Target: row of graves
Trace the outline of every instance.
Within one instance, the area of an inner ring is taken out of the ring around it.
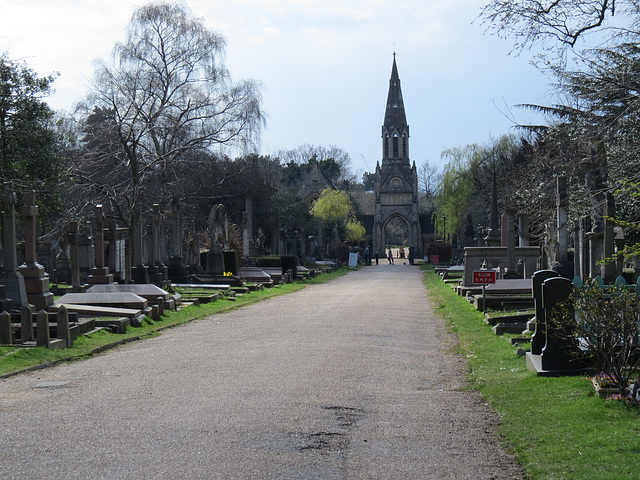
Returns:
[[[591,217],[581,217],[574,224],[574,258],[569,257],[569,241],[568,200],[565,177],[557,177],[556,222],[548,228],[546,245],[530,246],[526,234],[528,227],[526,217],[518,216],[518,236],[515,231],[516,219],[508,213],[503,214],[499,223],[494,187],[490,224],[483,239],[482,245],[464,248],[463,265],[435,267],[442,279],[477,308],[485,313],[485,320],[498,336],[505,333],[516,334],[510,341],[516,345],[531,341],[529,353],[519,348],[517,354],[526,355],[527,369],[541,376],[576,374],[590,371],[591,366],[584,361],[586,349],[582,338],[570,338],[564,326],[576,318],[573,308],[567,308],[574,292],[588,284],[597,285],[604,289],[613,284],[640,292],[640,277],[635,284],[627,285],[623,273],[623,260],[603,262],[615,257],[616,252],[624,246],[623,230],[606,219],[614,217],[612,196],[608,195],[599,201]],[[566,318],[557,321],[560,310]],[[640,342],[635,338],[636,348]]]
[[[50,348],[67,348],[77,336],[102,329],[124,334],[128,326],[139,326],[146,316],[159,321],[167,310],[175,310],[188,305],[214,301],[224,297],[231,300],[247,292],[292,281],[298,277],[314,276],[317,272],[299,265],[295,255],[277,257],[277,262],[261,267],[239,267],[219,241],[223,236],[225,219],[219,215],[220,208],[215,206],[209,218],[210,249],[203,256],[193,255],[191,264],[183,263],[180,221],[177,209],[173,209],[169,219],[171,244],[168,262],[161,261],[161,218],[159,206],[153,205],[152,216],[146,224],[138,207],[130,230],[107,225],[102,206],[97,204],[92,225],[70,222],[64,248],[47,264],[55,266],[53,272],[56,300],[50,288],[50,275],[38,260],[36,229],[38,210],[35,191],[25,192],[22,213],[24,224],[24,242],[20,250],[16,238],[16,196],[7,185],[3,193],[2,230],[3,264],[0,273],[0,345],[43,346]],[[182,296],[175,290],[196,289],[199,293]],[[19,250],[24,258],[19,266],[18,257]]]

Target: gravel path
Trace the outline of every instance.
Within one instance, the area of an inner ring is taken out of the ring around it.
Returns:
[[[31,479],[428,479],[520,479],[521,471],[499,446],[496,432],[497,418],[476,393],[465,389],[465,363],[450,351],[454,341],[441,320],[434,317],[418,268],[398,264],[367,267],[335,280],[168,331],[158,337],[119,348],[93,358],[0,381],[0,478]]]

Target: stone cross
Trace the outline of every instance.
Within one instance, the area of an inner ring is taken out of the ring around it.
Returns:
[[[36,246],[37,242],[36,231],[36,219],[38,211],[35,201],[35,191],[30,191],[25,193],[25,203],[23,209],[23,213],[25,225],[25,263],[18,268],[24,279],[27,296],[29,303],[34,305],[39,310],[45,310],[52,304],[54,299],[52,293],[48,291],[49,287],[49,278],[45,271],[43,266],[37,263]]]
[[[35,202],[35,191],[29,191],[25,193],[25,202],[23,208],[23,214],[25,225],[25,264],[35,264],[37,259],[36,250],[37,237],[36,236],[36,219],[38,212],[38,208]]]

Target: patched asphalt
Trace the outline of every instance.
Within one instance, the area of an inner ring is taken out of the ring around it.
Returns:
[[[455,340],[441,319],[435,316],[418,268],[397,262],[362,268],[329,282],[166,331],[158,337],[127,345],[89,359],[0,380],[0,479],[149,479],[512,479],[522,477],[520,469],[500,446],[496,431],[498,419],[477,392],[466,389],[465,361],[452,351]]]

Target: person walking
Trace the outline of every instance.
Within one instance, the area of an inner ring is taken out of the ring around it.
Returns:
[[[394,264],[394,259],[393,254],[391,248],[389,248],[388,253],[388,258],[389,264]]]

